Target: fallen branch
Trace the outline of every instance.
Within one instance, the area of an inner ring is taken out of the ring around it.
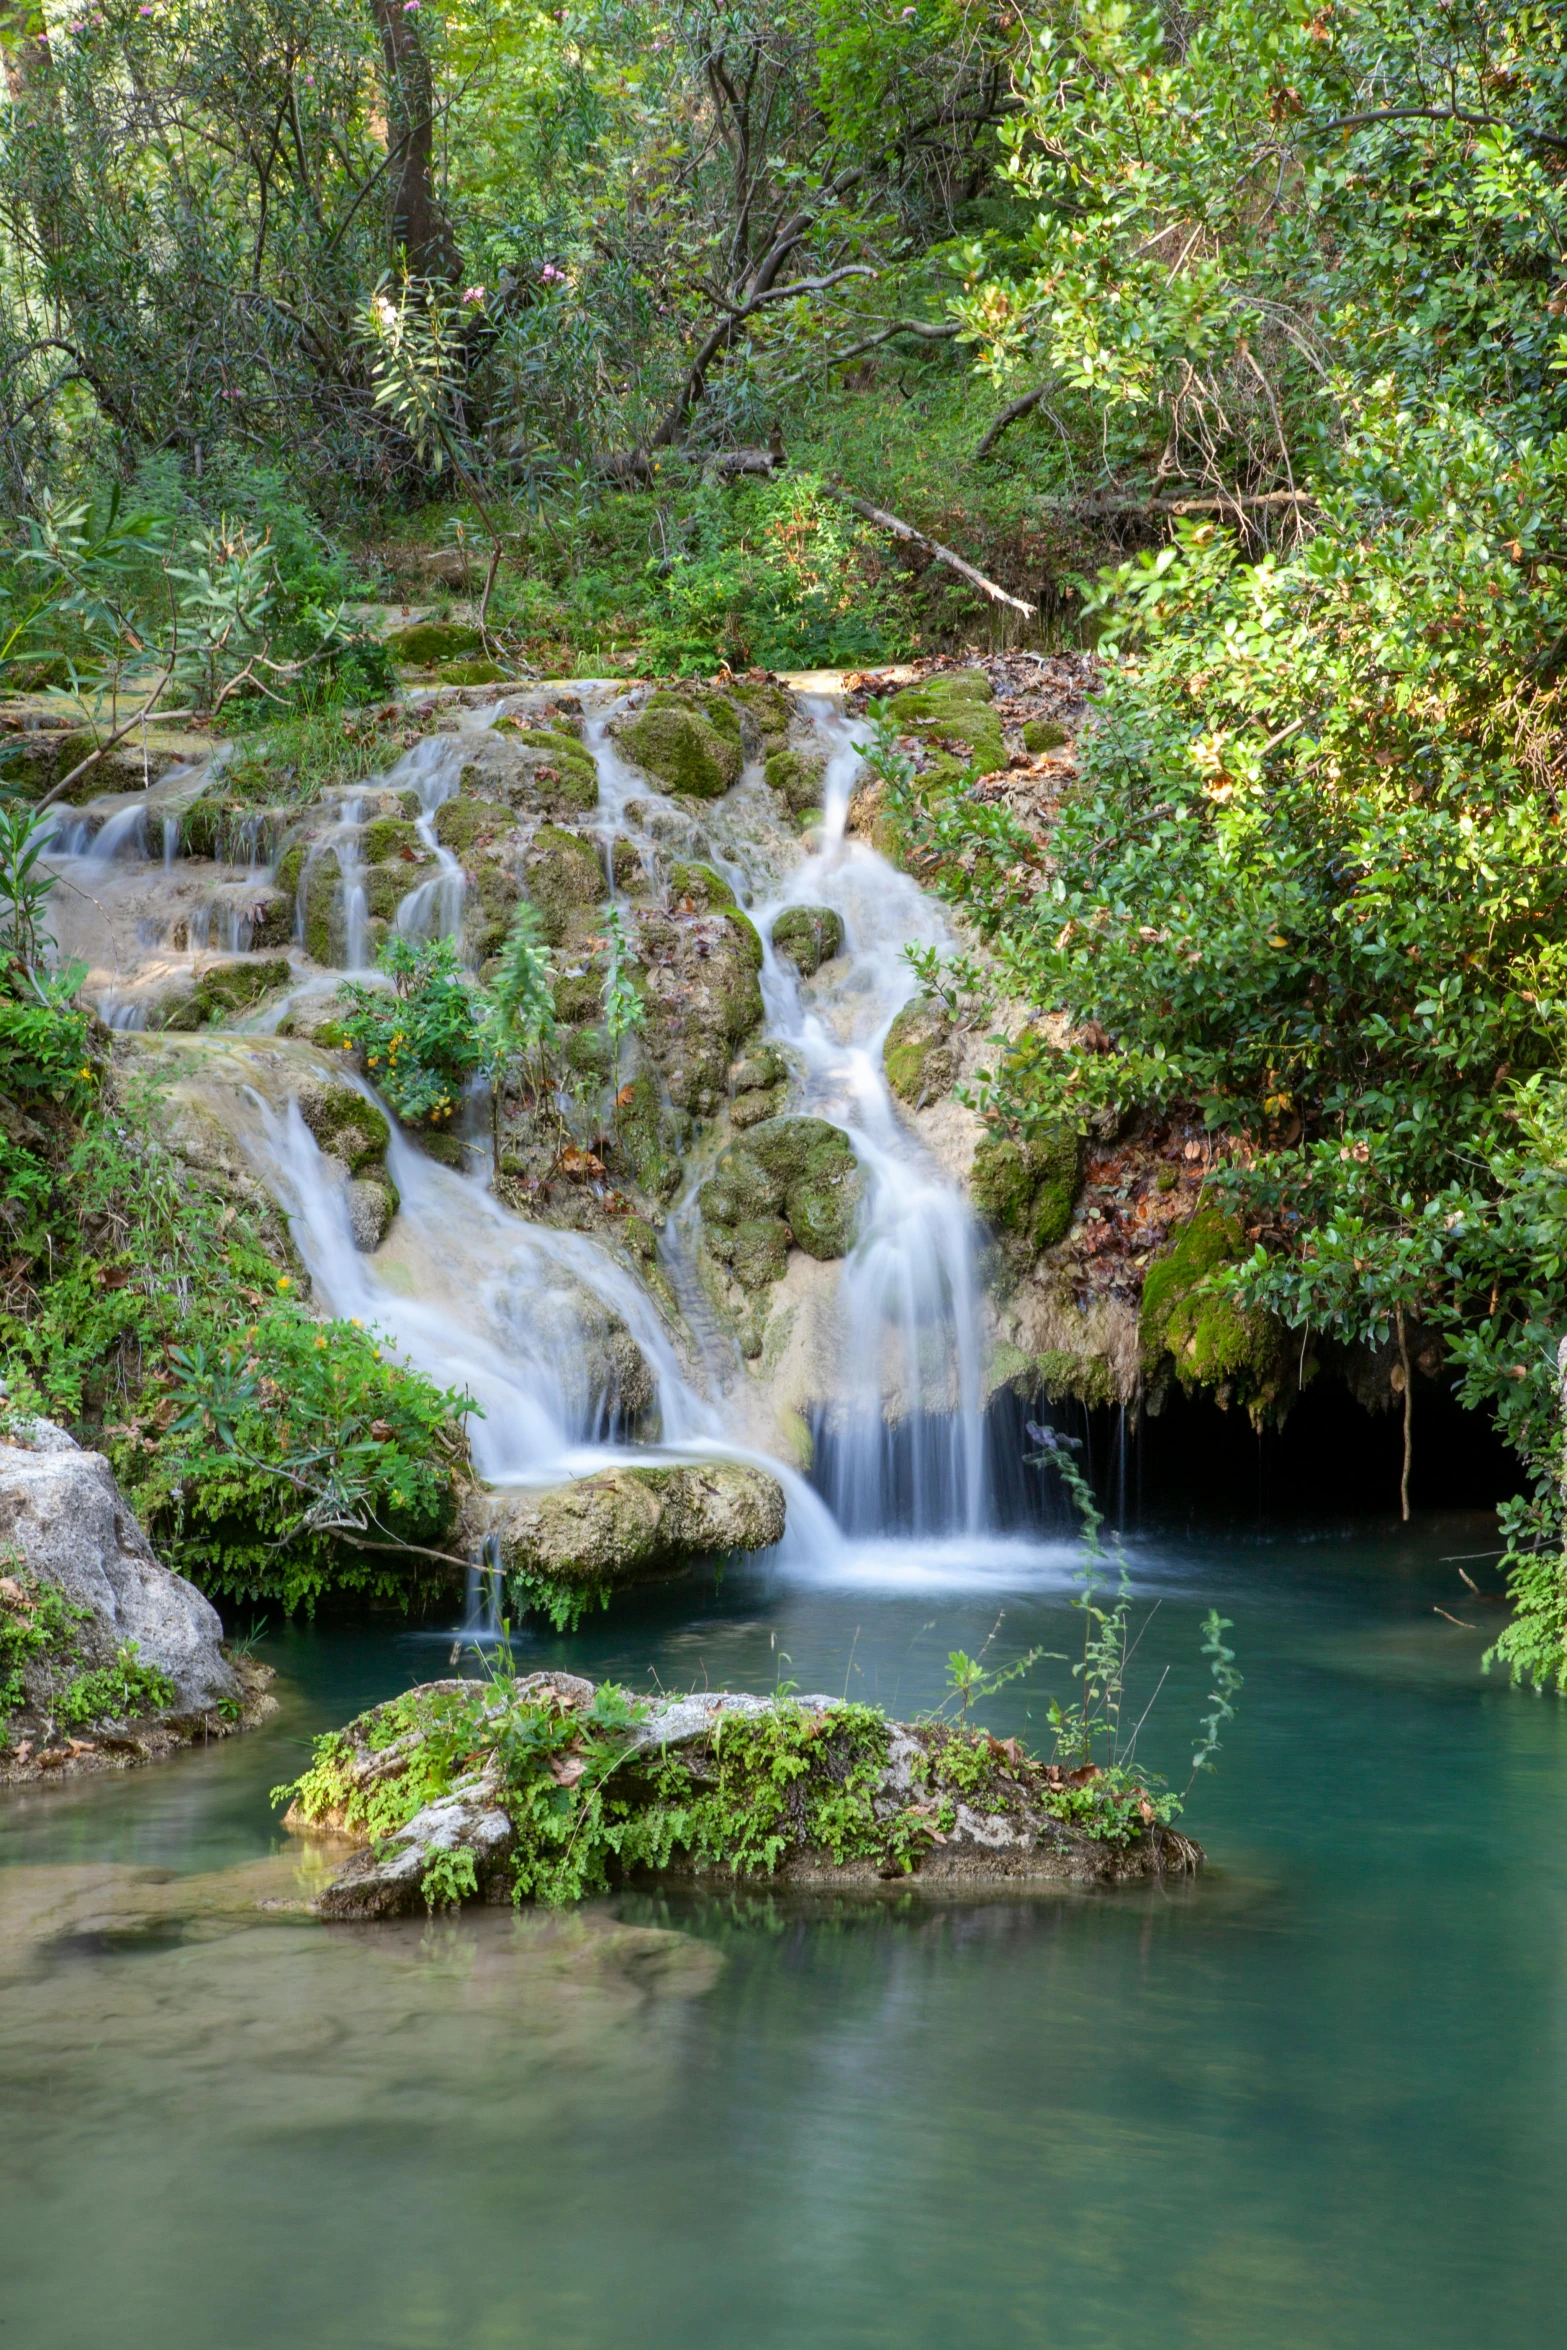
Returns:
[[[1011,425],[1033,410],[1040,402],[1049,388],[1048,384],[1041,384],[1011,403],[989,426],[974,451],[974,462],[982,459],[1001,436]]]
[[[40,814],[62,796],[87,772],[137,726],[145,723],[159,697],[173,676],[175,664],[172,660],[148,698],[132,717],[112,733],[34,804],[34,814]]]
[[[817,357],[806,367],[770,386],[771,391],[778,392],[804,381],[811,376],[849,362],[897,337],[906,335],[930,342],[952,339],[962,331],[960,322],[953,321],[930,324],[922,321],[900,320],[842,349]]]
[[[1224,493],[1212,496],[1173,499],[1092,494],[1083,498],[1052,501],[1078,513],[1166,513],[1178,515],[1209,512],[1236,512],[1262,508],[1304,508],[1318,503],[1311,493],[1289,490],[1263,493]]]
[[[953,570],[989,599],[1012,609],[1027,619],[1037,618],[1038,606],[1015,597],[954,552],[899,518],[857,497],[841,484],[830,479],[823,482],[824,489],[853,511],[899,540],[919,546],[935,559]]]

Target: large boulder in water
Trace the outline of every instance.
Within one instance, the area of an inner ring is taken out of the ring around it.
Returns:
[[[710,1247],[723,1260],[737,1262],[735,1237],[745,1227],[769,1218],[786,1220],[788,1238],[811,1256],[828,1261],[848,1254],[856,1235],[863,1180],[851,1142],[843,1130],[827,1121],[809,1116],[784,1116],[763,1121],[722,1154],[699,1196]]]
[[[376,1919],[471,1899],[579,1899],[625,1878],[649,1875],[882,1888],[1024,1887],[1048,1879],[1096,1886],[1196,1872],[1202,1850],[1161,1821],[1148,1795],[1133,1803],[1098,1771],[1042,1760],[984,1730],[935,1721],[907,1724],[833,1697],[703,1691],[648,1700],[562,1672],[537,1672],[512,1680],[435,1682],[375,1708],[318,1744],[315,1765],[296,1786],[286,1828],[351,1837],[362,1845],[311,1903],[319,1916]]]
[[[564,1620],[620,1584],[679,1571],[697,1558],[763,1549],[782,1539],[786,1506],[779,1480],[753,1465],[728,1461],[614,1465],[563,1485],[488,1498],[487,1518],[503,1570],[514,1579],[522,1601],[541,1600]]]
[[[21,1689],[0,1729],[9,1760],[0,1767],[5,1776],[31,1775],[49,1759],[54,1767],[140,1760],[191,1735],[219,1734],[255,1712],[255,1675],[242,1679],[221,1649],[223,1627],[215,1610],[192,1584],[159,1564],[107,1461],[47,1421],[16,1423],[11,1440],[0,1445],[0,1628],[6,1633],[5,1656],[20,1671]],[[59,1743],[62,1730],[84,1733]]]

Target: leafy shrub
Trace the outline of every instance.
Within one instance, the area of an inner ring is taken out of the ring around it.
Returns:
[[[362,1052],[376,1084],[398,1116],[408,1124],[438,1124],[455,1114],[469,1079],[484,1065],[483,1001],[461,968],[455,944],[448,938],[417,946],[395,933],[382,944],[377,961],[395,983],[392,995],[349,981],[341,991],[353,1009],[341,1025],[347,1038]]]

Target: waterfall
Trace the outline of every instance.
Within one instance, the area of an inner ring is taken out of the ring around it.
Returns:
[[[421,808],[416,824],[420,839],[436,860],[438,870],[431,878],[415,887],[400,901],[396,913],[396,930],[413,942],[460,936],[466,882],[460,860],[437,839],[434,820],[438,809],[458,792],[463,754],[460,744],[448,738],[432,737],[416,746],[393,772],[396,782],[416,792]]]

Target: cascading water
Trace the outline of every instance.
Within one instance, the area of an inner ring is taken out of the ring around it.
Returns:
[[[434,820],[438,809],[458,792],[463,755],[461,745],[450,738],[432,737],[414,747],[394,772],[395,783],[416,792],[421,807],[415,824],[421,840],[437,862],[437,871],[429,880],[416,886],[398,903],[396,930],[413,942],[460,936],[466,881],[460,861],[437,837]]]

